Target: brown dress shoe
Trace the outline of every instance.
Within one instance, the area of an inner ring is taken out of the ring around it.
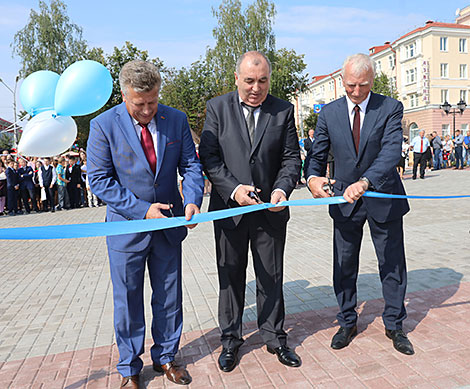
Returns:
[[[139,383],[139,375],[132,375],[134,376],[123,377],[122,379],[120,388],[133,389],[138,389],[140,388]]]
[[[171,361],[169,363],[162,365],[153,362],[153,369],[157,372],[161,373],[165,373],[166,377],[171,381],[177,384],[183,385],[187,385],[191,383],[192,379],[188,372],[184,367],[177,365],[175,361]]]

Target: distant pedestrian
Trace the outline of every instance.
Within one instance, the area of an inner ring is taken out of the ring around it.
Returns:
[[[462,134],[461,135],[460,130],[456,130],[455,132],[455,136],[453,141],[454,143],[454,149],[455,159],[456,163],[454,169],[463,169],[463,146],[464,138]]]
[[[54,193],[54,186],[56,182],[57,178],[56,170],[52,164],[50,158],[43,158],[44,165],[40,167],[38,173],[41,190],[44,189],[46,200],[43,204],[44,205],[43,210],[46,211],[55,212]]]
[[[470,130],[469,130],[464,138],[463,146],[464,148],[464,162],[466,166],[470,166]]]
[[[14,160],[9,160],[7,169],[5,173],[7,182],[7,204],[9,215],[13,216],[19,213],[18,206],[19,181],[19,177],[17,171],[17,164]]]
[[[420,166],[420,178],[424,179],[425,175],[425,171],[427,160],[427,151],[430,146],[429,140],[425,136],[425,130],[420,130],[419,135],[414,138],[413,139],[410,145],[410,148],[413,152],[413,174],[412,178],[414,181],[417,177],[417,173],[418,165]]]
[[[31,210],[29,205],[29,201],[31,198],[32,207],[35,212],[38,212],[37,204],[34,200],[35,196],[34,191],[33,175],[34,173],[32,168],[27,165],[27,161],[21,157],[20,162],[20,167],[18,171],[20,188],[20,193],[23,204],[25,211],[29,214]]]
[[[399,162],[397,166],[397,170],[400,175],[400,178],[403,179],[403,175],[405,170],[406,161],[408,157],[409,149],[408,138],[404,137],[402,141],[402,148],[401,157]]]
[[[440,137],[435,130],[434,132],[433,130],[431,144],[433,152],[433,166],[434,170],[438,170],[441,168],[442,160],[442,148],[443,146],[442,141]]]
[[[57,177],[58,201],[58,210],[66,209],[70,208],[70,202],[68,193],[67,188],[67,184],[70,182],[66,178],[66,171],[67,167],[65,158],[61,157],[58,162],[59,162],[56,169]]]
[[[451,167],[451,162],[453,146],[453,143],[449,135],[445,135],[445,140],[443,146],[443,168],[450,167]]]
[[[4,215],[6,199],[7,189],[7,180],[5,172],[6,167],[5,166],[1,159],[0,161],[0,216]]]

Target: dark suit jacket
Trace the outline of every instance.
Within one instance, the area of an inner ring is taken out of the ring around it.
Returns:
[[[309,138],[311,137],[307,137],[304,141],[304,148],[307,153],[308,153],[311,148],[313,143],[311,139]]]
[[[307,176],[325,176],[328,154],[331,147],[335,158],[335,177],[334,191],[335,195],[342,195],[347,186],[355,182],[362,177],[368,177],[375,191],[393,194],[405,194],[403,185],[396,170],[396,166],[401,156],[402,132],[401,122],[403,114],[403,105],[395,99],[377,94],[372,92],[366,111],[360,137],[359,152],[356,154],[348,112],[346,98],[340,98],[323,107],[318,119],[315,132],[315,142],[307,157],[309,161]],[[378,199],[363,197],[363,201],[369,215],[379,222],[386,222],[403,216],[409,209],[408,202],[404,200]],[[335,219],[340,220],[350,216],[356,204],[343,204],[330,206],[330,215]]]
[[[239,99],[238,92],[235,91],[210,100],[207,104],[207,113],[199,149],[200,158],[207,176],[213,185],[209,206],[209,210],[218,210],[239,206],[230,197],[233,191],[239,184],[254,185],[261,190],[260,195],[262,201],[269,203],[273,189],[283,189],[288,198],[294,188],[300,173],[301,161],[298,140],[294,120],[294,109],[292,104],[269,95],[262,104],[257,124],[253,145],[251,147],[245,119]],[[276,213],[265,210],[264,214],[272,226],[283,228],[289,217],[289,212],[287,208],[283,211]],[[236,217],[222,220],[223,228],[234,228],[242,217]]]
[[[77,184],[82,184],[81,175],[81,171],[80,167],[81,166],[76,163],[72,166],[72,171],[70,171],[70,166],[67,166],[66,171],[66,179],[70,181],[69,184],[77,188]]]
[[[7,180],[7,189],[13,189],[14,191],[14,187],[19,184],[19,176],[17,171],[10,167],[8,167],[5,172]]]
[[[27,167],[20,167],[18,170],[20,189],[26,189],[33,190],[34,188],[34,184],[32,180],[33,176],[33,169],[29,166],[25,166]]]

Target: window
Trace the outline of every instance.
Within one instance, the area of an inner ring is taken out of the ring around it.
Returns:
[[[462,53],[467,53],[467,39],[463,38],[460,38],[459,41],[459,52]]]
[[[341,76],[338,80],[339,86],[341,89],[343,86],[343,82]]]
[[[414,68],[406,71],[406,83],[409,84],[416,82],[416,72],[417,74],[416,68]]]
[[[417,124],[416,123],[412,123],[410,126],[409,131],[410,129],[410,141],[419,134],[419,129]]]
[[[376,66],[376,73],[379,74],[381,73],[381,61],[377,61]]]
[[[448,64],[446,63],[441,63],[440,66],[440,72],[441,78],[448,78]]]
[[[450,135],[450,124],[442,124],[442,136],[445,137],[446,135]]]
[[[440,51],[448,51],[447,45],[448,39],[447,37],[441,37],[440,40]]]
[[[391,55],[388,57],[389,63],[389,67],[393,69],[395,65],[395,59],[393,55]]]
[[[333,91],[334,89],[334,81],[329,81],[329,91]]]
[[[325,91],[325,87],[326,86],[322,85],[320,87],[320,94],[323,94]]]
[[[467,102],[467,90],[460,90],[460,100],[464,100],[462,101]]]
[[[446,89],[442,89],[441,92],[441,102],[442,104],[446,102],[448,102],[448,90]]]
[[[413,43],[409,45],[408,44],[405,48],[406,56],[407,59],[410,58],[414,57],[416,53],[416,45],[417,44]]]
[[[466,79],[467,77],[467,64],[460,64],[460,78],[462,79]]]
[[[412,108],[417,107],[418,103],[418,98],[417,94],[414,94],[410,95],[410,108]]]

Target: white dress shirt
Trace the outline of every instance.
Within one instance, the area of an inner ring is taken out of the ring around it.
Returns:
[[[357,104],[359,106],[360,110],[360,130],[362,130],[362,126],[364,121],[366,109],[370,99],[371,94],[369,91],[369,93],[365,100],[359,104]],[[353,127],[355,112],[354,107],[355,109],[356,104],[351,101],[349,97],[347,96],[346,95],[346,99],[347,103],[350,123],[351,132],[353,128]]]
[[[44,163],[44,169],[47,170],[50,168],[52,168],[52,180],[51,185],[54,185],[57,179],[57,175],[56,170],[52,164],[49,164],[47,167]],[[41,168],[39,168],[38,173],[38,175],[40,187],[44,187],[43,182],[42,176],[42,172]]]

